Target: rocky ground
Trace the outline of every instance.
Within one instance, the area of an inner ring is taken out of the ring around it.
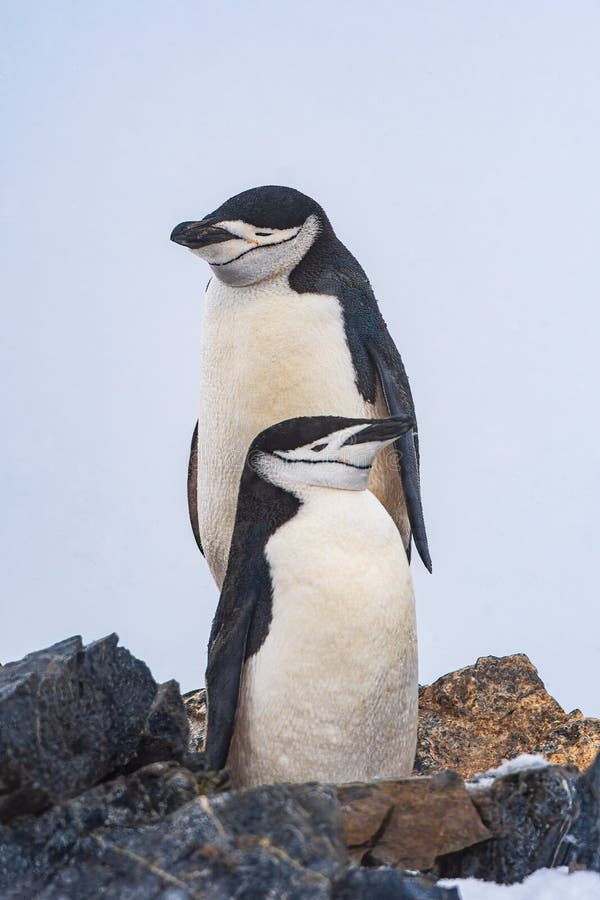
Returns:
[[[547,693],[528,657],[483,658],[421,690],[419,748],[413,778],[371,784],[270,786],[242,791],[229,790],[226,773],[206,773],[203,764],[205,705],[201,690],[181,698],[176,681],[157,686],[146,665],[119,646],[115,635],[84,647],[76,637],[0,668],[0,898],[75,900],[100,896],[125,900],[204,898],[394,898],[410,900],[452,900],[459,892],[436,884],[438,877],[471,876],[511,884],[545,865],[600,870],[600,722],[575,712],[567,715]],[[480,779],[472,776],[522,753],[543,754],[508,764]]]

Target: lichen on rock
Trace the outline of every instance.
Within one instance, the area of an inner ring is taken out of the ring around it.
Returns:
[[[535,668],[526,655],[517,654],[506,657],[481,657],[474,664],[443,676],[429,686],[419,688],[419,728],[414,774],[432,774],[450,768],[466,779],[524,753],[543,753],[550,762],[563,766],[574,765],[583,770],[591,765],[600,749],[600,720],[583,718],[578,710],[567,715],[557,701],[548,694]]]

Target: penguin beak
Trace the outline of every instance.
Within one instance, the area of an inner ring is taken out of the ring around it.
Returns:
[[[233,239],[237,236],[224,229],[202,221],[197,222],[191,221],[179,223],[173,230],[169,238],[174,242],[190,249],[195,249]]]
[[[375,421],[349,437],[342,446],[354,444],[375,442],[388,443],[395,440],[408,432],[416,426],[415,420],[412,416],[408,415],[397,416]]]

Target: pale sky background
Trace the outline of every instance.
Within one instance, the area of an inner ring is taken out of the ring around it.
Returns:
[[[340,237],[365,267],[410,375],[420,423],[423,493],[435,575],[414,563],[420,637],[420,679],[425,683],[482,655],[526,651],[560,704],[599,716],[600,623],[598,579],[599,438],[600,6],[597,2],[313,2],[56,2],[2,4],[0,80],[2,95],[2,396],[2,598],[0,660],[8,661],[77,632],[89,641],[112,631],[163,680],[175,676],[186,690],[202,684],[209,627],[218,596],[188,526],[185,487],[188,446],[198,400],[198,338],[208,266],[168,240],[180,220],[199,218],[238,191],[264,183],[290,184],[320,200]]]

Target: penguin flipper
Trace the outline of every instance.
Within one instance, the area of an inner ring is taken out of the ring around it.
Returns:
[[[259,538],[255,529],[250,529],[245,542],[246,553],[234,572],[227,573],[212,627],[209,643],[206,676],[207,700],[207,734],[205,750],[207,765],[210,770],[219,770],[225,767],[233,732],[248,638],[256,606],[261,594],[259,547]]]
[[[198,422],[197,420],[192,436],[188,466],[187,484],[188,511],[192,529],[196,543],[201,553],[204,555],[201,541],[198,518],[197,495],[198,442]]]
[[[397,440],[394,444],[400,469],[400,474],[406,502],[408,516],[415,545],[421,559],[428,571],[432,572],[432,564],[429,551],[420,491],[418,435],[416,427]],[[369,346],[369,352],[378,375],[390,415],[414,414],[414,407],[406,373],[400,355],[386,329],[385,334],[387,338],[385,348],[377,347],[373,341]]]

